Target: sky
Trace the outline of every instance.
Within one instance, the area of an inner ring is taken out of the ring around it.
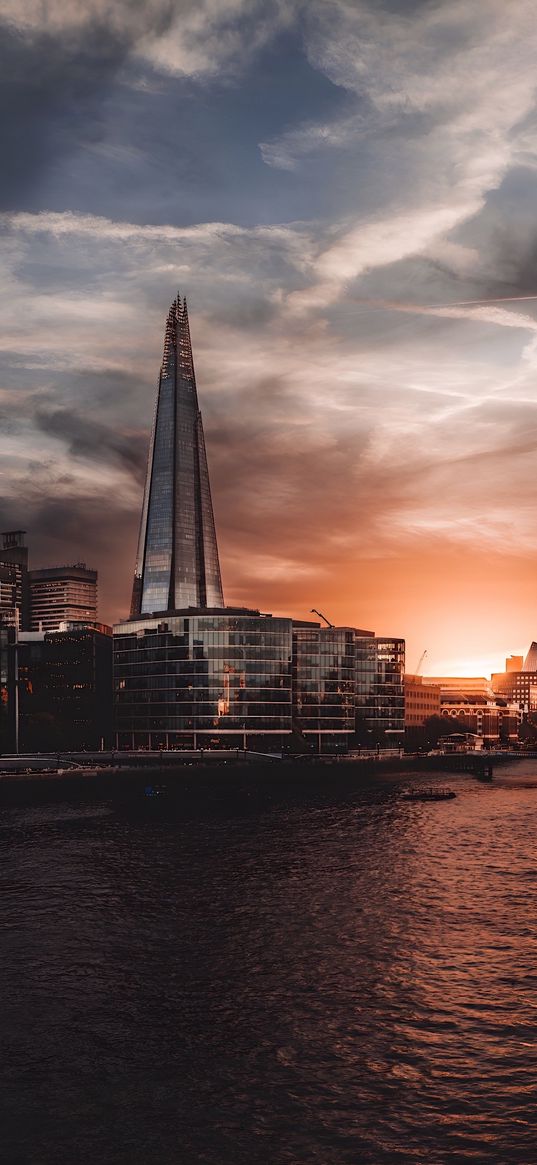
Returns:
[[[26,528],[33,567],[83,560],[100,571],[100,617],[110,622],[128,615],[147,452],[167,310],[178,290],[188,298],[198,389],[204,420],[226,602],[306,619],[314,606],[332,621],[405,637],[409,672],[426,648],[425,674],[487,674],[537,638],[537,297],[537,196],[536,24],[532,0],[179,0],[0,0],[1,158],[0,529]]]

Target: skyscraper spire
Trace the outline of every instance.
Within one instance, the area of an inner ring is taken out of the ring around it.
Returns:
[[[195,607],[223,607],[223,596],[202,421],[198,403],[186,301],[178,294],[171,306],[167,319],[155,417],[150,447],[130,616]]]

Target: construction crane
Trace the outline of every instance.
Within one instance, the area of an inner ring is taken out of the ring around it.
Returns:
[[[333,624],[329,622],[329,620],[320,612],[316,609],[312,608],[314,609],[311,609],[310,613],[314,613],[317,615],[327,624],[328,628],[332,628]]]
[[[425,649],[420,657],[414,673],[416,675],[420,675],[424,660],[427,654],[427,649]]]

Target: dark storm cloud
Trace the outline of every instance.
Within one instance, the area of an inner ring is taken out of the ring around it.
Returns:
[[[106,618],[126,617],[128,609],[139,517],[138,509],[128,508],[112,495],[102,496],[78,496],[74,499],[49,497],[30,506],[22,503],[15,507],[12,499],[0,497],[0,529],[26,529],[30,556],[30,564],[32,568],[84,561],[91,567],[98,566],[100,594],[106,596],[102,614]]]
[[[34,419],[36,428],[44,433],[64,441],[71,456],[88,460],[118,463],[130,472],[138,482],[143,482],[144,478],[148,445],[147,434],[143,432],[124,433],[71,409],[59,407],[41,405],[35,410]]]
[[[87,19],[80,25],[66,23],[49,30],[44,26],[16,28],[12,23],[0,24],[0,101],[4,113],[0,120],[0,155],[2,159],[1,206],[6,209],[25,206],[28,193],[33,204],[32,189],[44,169],[50,170],[63,156],[84,143],[99,140],[102,132],[99,113],[101,102],[133,47],[150,27],[156,32],[164,30],[170,21],[173,5],[164,1],[157,3],[135,3],[130,6],[131,19],[120,21],[96,17],[89,8]]]
[[[98,105],[102,90],[124,59],[125,46],[106,30],[94,29],[79,44],[42,32],[27,37],[4,25],[0,39],[0,95],[3,109],[7,111],[0,121],[0,149],[3,161],[1,206],[10,209],[25,204],[25,194],[38,180],[42,169],[52,167],[56,160],[75,147],[79,140],[96,138],[99,134]]]
[[[418,498],[431,464],[428,455],[413,460],[374,465],[370,456],[370,431],[352,429],[335,435],[320,431],[314,426],[297,420],[297,401],[274,393],[274,386],[270,386],[273,420],[268,423],[261,407],[256,410],[256,393],[248,405],[238,406],[234,425],[220,421],[217,428],[207,424],[207,441],[218,525],[226,544],[232,547],[249,545],[250,553],[264,554],[271,547],[286,557],[336,566],[343,564],[348,545],[356,540],[358,530],[365,541],[372,536],[380,514],[386,516],[399,508],[405,498]]]

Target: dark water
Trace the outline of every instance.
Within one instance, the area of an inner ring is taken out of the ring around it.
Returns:
[[[2,884],[0,908],[3,935],[0,992],[2,1038],[2,1162],[33,1165],[204,1163],[212,1165],[357,1165],[361,1163],[536,1162],[537,1000],[536,858],[537,774],[533,763],[499,771],[492,786],[455,776],[456,801],[418,805],[398,801],[394,784],[327,802],[220,812],[177,806],[172,814],[147,802],[134,812],[110,803],[57,803],[2,811]]]

